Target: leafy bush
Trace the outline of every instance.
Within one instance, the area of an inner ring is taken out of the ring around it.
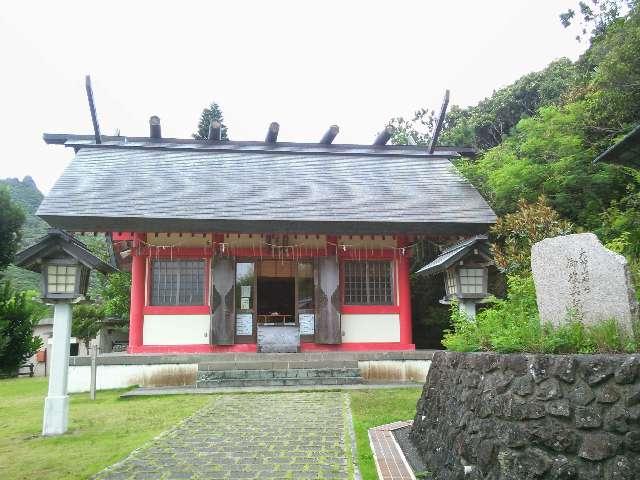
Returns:
[[[33,336],[33,329],[46,310],[45,306],[36,300],[37,292],[30,291],[16,292],[7,281],[0,289],[0,373],[7,375],[15,375],[22,364],[42,346],[41,338]]]
[[[478,313],[475,320],[470,319],[454,304],[451,309],[451,318],[454,329],[447,332],[442,343],[447,349],[466,352],[477,351],[494,351],[502,353],[522,352],[543,353],[610,353],[638,351],[639,344],[631,335],[620,329],[616,321],[612,319],[588,326],[569,318],[566,324],[558,327],[541,323],[537,308],[534,283],[532,276],[509,276],[508,281],[508,294],[505,300],[495,300],[493,306]]]
[[[128,320],[129,317],[130,303],[131,276],[130,272],[117,272],[107,276],[102,283],[100,294],[104,303],[105,313],[108,316]]]
[[[571,233],[573,229],[572,224],[563,219],[559,215],[549,204],[545,196],[540,196],[537,202],[529,204],[522,200],[518,202],[518,211],[499,218],[491,230],[494,239],[492,250],[496,265],[503,271],[507,273],[524,273],[530,271],[530,260],[531,248],[533,244],[543,239]]]
[[[89,304],[78,304],[73,306],[72,325],[72,335],[84,343],[87,350],[89,350],[90,342],[99,333],[105,316],[104,309],[101,305]]]

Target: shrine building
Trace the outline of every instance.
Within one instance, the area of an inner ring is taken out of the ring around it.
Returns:
[[[289,352],[322,351],[413,350],[409,262],[416,241],[426,238],[445,244],[486,232],[497,217],[482,197],[456,170],[451,161],[469,153],[469,149],[387,145],[388,129],[371,145],[334,144],[331,129],[319,143],[279,143],[273,125],[265,142],[223,141],[217,131],[204,140],[161,138],[158,117],[152,117],[150,137],[44,134],[45,142],[74,148],[76,155],[40,206],[37,214],[52,226],[71,232],[98,232],[106,234],[119,267],[132,273],[129,343],[128,353]]]

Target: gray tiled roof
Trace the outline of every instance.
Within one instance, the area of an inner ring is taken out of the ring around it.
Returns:
[[[251,231],[250,223],[265,231],[322,232],[317,222],[322,222],[327,229],[344,226],[344,232],[365,233],[372,231],[407,233],[444,231],[455,225],[459,231],[483,232],[495,219],[495,215],[483,198],[455,169],[449,160],[441,154],[432,156],[392,154],[384,155],[384,149],[378,149],[374,155],[304,149],[284,151],[254,151],[190,149],[116,144],[83,146],[44,200],[37,213],[52,225],[73,230],[133,230],[164,231],[173,224],[177,231]]]
[[[484,235],[479,235],[472,238],[466,239],[451,246],[446,249],[436,258],[416,272],[428,275],[433,275],[445,270],[456,262],[475,246],[479,245],[483,245],[486,249],[488,245],[488,238]]]

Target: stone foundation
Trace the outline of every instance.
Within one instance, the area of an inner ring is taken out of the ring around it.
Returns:
[[[436,352],[418,405],[411,436],[429,470],[438,480],[457,479],[640,479],[640,355],[502,355],[491,353]]]
[[[183,354],[133,354],[119,353],[100,355],[97,359],[97,390],[123,388],[135,385],[149,387],[178,386],[195,386],[198,365],[218,362],[224,364],[225,368],[240,370],[247,368],[247,362],[251,362],[250,369],[272,369],[284,362],[291,362],[303,366],[312,362],[318,367],[330,367],[337,362],[346,361],[356,362],[363,379],[373,383],[399,382],[412,381],[421,383],[425,381],[433,351],[419,350],[406,351],[367,352],[249,353]],[[90,383],[90,357],[69,357],[68,393],[74,393],[88,391]]]

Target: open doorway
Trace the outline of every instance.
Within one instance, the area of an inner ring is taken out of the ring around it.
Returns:
[[[284,316],[285,323],[295,323],[295,278],[258,277],[257,285],[258,291],[258,315]]]
[[[290,261],[273,261],[267,260],[261,262],[257,282],[257,294],[258,300],[257,305],[258,323],[267,324],[295,325],[296,323],[295,263]]]

